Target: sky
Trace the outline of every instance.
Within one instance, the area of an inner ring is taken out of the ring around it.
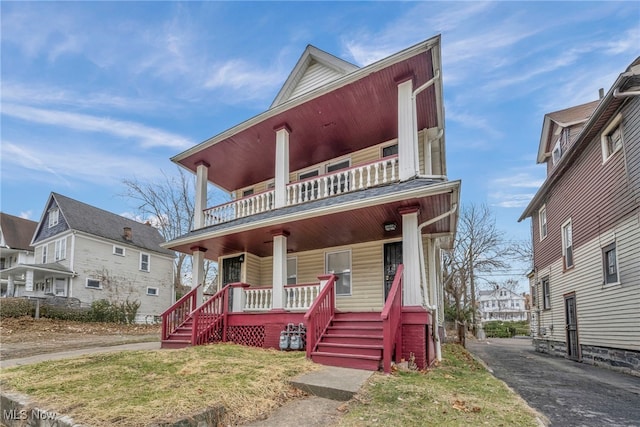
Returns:
[[[516,221],[545,178],[545,166],[535,164],[544,114],[598,99],[598,88],[609,89],[619,74],[640,54],[640,2],[179,2],[15,2],[1,1],[0,211],[38,221],[49,194],[53,191],[120,215],[135,216],[135,203],[123,196],[125,178],[153,182],[178,171],[169,158],[267,109],[308,43],[361,67],[441,33],[442,39],[442,70],[445,104],[447,166],[449,179],[462,179],[462,204],[485,203],[493,209],[498,227],[511,242],[530,237],[530,221]],[[223,202],[223,194],[212,198]]]

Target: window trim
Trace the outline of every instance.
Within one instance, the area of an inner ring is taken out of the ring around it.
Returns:
[[[349,267],[348,272],[350,276],[349,293],[339,293],[335,289],[335,295],[342,297],[353,296],[353,266],[352,251],[349,247],[349,249],[345,249],[325,252],[325,270],[326,274],[344,274],[342,273],[332,273],[328,271],[328,259],[330,255],[341,253],[349,253]]]
[[[548,276],[543,278],[542,278],[540,282],[541,283],[542,291],[542,306],[543,310],[550,310],[551,308],[550,284],[550,281]]]
[[[602,164],[604,164],[612,157],[618,152],[621,151],[624,143],[624,138],[622,124],[622,114],[620,113],[614,117],[604,129],[601,134],[601,145],[603,161]],[[609,154],[608,143],[608,138],[616,129],[620,129],[620,145],[611,152]]]
[[[155,297],[159,296],[159,288],[157,287],[146,286],[146,295],[149,296],[155,296]],[[155,293],[151,293],[148,291],[153,290],[154,290]]]
[[[552,149],[551,158],[552,156],[552,162],[555,167],[558,164],[562,157],[563,153],[561,142],[561,135],[557,140]],[[558,154],[556,159],[556,150]]]
[[[380,158],[383,159],[388,158],[393,156],[397,156],[398,155],[397,151],[396,153],[385,156],[384,153],[385,149],[387,149],[396,146],[394,147],[398,147],[397,149],[399,149],[398,142],[397,141],[391,144],[385,145],[380,148]]]
[[[126,248],[121,246],[115,245],[113,245],[113,254],[118,256],[122,256],[122,257],[126,256]],[[119,253],[118,254],[117,249],[121,249],[123,253]]]
[[[347,158],[346,158],[329,162],[325,165],[325,174],[329,174],[337,172],[342,171],[351,167],[351,158],[349,157]],[[346,163],[346,166],[343,166],[338,169],[331,170],[330,172],[330,168],[342,165],[342,164]]]
[[[48,256],[48,244],[44,244],[42,247],[42,252],[41,256],[42,264],[47,264]]]
[[[539,231],[539,241],[542,241],[547,237],[548,233],[548,222],[546,204],[545,204],[539,209],[538,213]],[[543,223],[542,219],[544,215],[544,221]],[[544,230],[544,235],[543,232],[543,228]]]
[[[573,242],[573,236],[572,221],[570,217],[569,219],[562,224],[561,228],[562,248],[563,266],[564,270],[569,270],[575,267],[575,254]],[[571,239],[571,244],[567,246],[567,237],[564,231],[568,228],[570,229]],[[568,265],[567,260],[569,257],[571,261],[571,265]],[[570,249],[570,257],[567,256],[567,250]]]
[[[139,261],[139,270],[145,272],[150,272],[150,253],[140,252]],[[146,256],[147,258],[147,264],[146,269],[143,269],[143,256]]]
[[[617,243],[614,239],[614,241],[605,246],[601,248],[602,253],[603,279],[603,285],[607,286],[620,284],[620,277],[619,260],[617,248]],[[611,252],[612,250],[615,251],[615,268],[616,280],[611,282],[607,281],[608,274],[607,272],[608,264],[607,253]]]
[[[102,282],[98,279],[87,277],[85,281],[85,288],[92,289],[96,289],[100,290],[103,289]],[[89,285],[89,281],[96,282],[98,283],[98,286],[91,286]]]

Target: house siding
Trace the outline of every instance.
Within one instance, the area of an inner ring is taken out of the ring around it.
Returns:
[[[309,66],[289,97],[290,100],[294,98],[326,84],[343,76],[344,75],[317,62],[313,62]]]
[[[145,322],[153,320],[151,316],[159,315],[170,306],[173,300],[172,278],[173,272],[173,266],[171,262],[166,262],[169,257],[146,251],[142,251],[138,248],[117,243],[125,249],[125,256],[113,255],[113,248],[114,242],[103,241],[78,234],[75,240],[74,270],[79,274],[73,280],[73,292],[72,296],[88,303],[101,299],[124,301],[126,299],[139,301],[141,305],[138,311],[136,321]],[[148,253],[150,257],[150,272],[140,271],[140,252]],[[86,278],[103,279],[103,289],[86,288]],[[158,296],[146,295],[147,287],[153,287],[158,288]]]
[[[640,97],[634,97],[622,108],[623,120],[623,130],[624,152],[626,163],[626,172],[631,193],[635,199],[637,205],[640,201],[640,108]]]

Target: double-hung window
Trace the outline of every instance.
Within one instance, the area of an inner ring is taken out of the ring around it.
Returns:
[[[549,279],[548,277],[541,280],[542,289],[543,309],[549,309],[551,308],[550,299],[550,290]]]
[[[547,235],[547,220],[546,205],[540,209],[538,214],[539,220],[539,227],[540,241],[542,241]]]
[[[57,261],[62,260],[66,258],[66,243],[67,241],[66,236],[65,238],[59,239],[55,241],[55,252],[54,257],[55,261]]]
[[[141,253],[140,256],[140,270],[142,271],[149,272],[150,270],[150,258],[149,254],[145,253]]]
[[[293,285],[297,284],[297,258],[288,258],[287,261],[287,284],[289,285]]]
[[[42,248],[42,263],[45,264],[47,263],[47,249],[48,245],[46,243]]]
[[[54,208],[49,211],[48,216],[48,226],[49,228],[53,227],[59,223],[59,210],[58,208]]]
[[[574,266],[572,235],[572,224],[570,219],[562,225],[562,248],[564,264],[564,268],[568,269]]]
[[[326,273],[338,276],[338,279],[335,285],[336,295],[351,295],[351,251],[343,251],[339,252],[327,253],[326,260]]]
[[[602,248],[603,259],[604,281],[605,284],[611,284],[618,283],[619,281],[618,265],[617,258],[616,243],[614,242]]]
[[[622,148],[623,142],[622,115],[618,114],[610,123],[601,134],[601,138],[603,161],[604,162],[615,153]]]

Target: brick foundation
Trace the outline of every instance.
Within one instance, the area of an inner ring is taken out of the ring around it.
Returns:
[[[421,307],[404,307],[402,313],[402,348],[401,357],[406,360],[410,360],[412,353],[415,358],[415,363],[419,369],[424,369],[432,364],[435,359],[435,346],[432,335],[432,323],[431,314]]]

